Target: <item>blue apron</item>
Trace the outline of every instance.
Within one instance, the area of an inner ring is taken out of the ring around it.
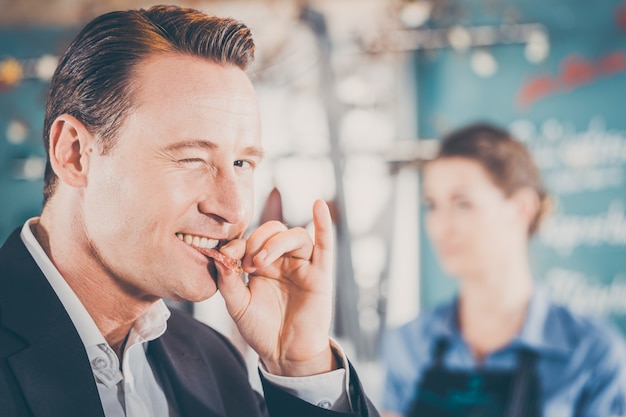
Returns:
[[[415,399],[408,415],[410,417],[540,417],[539,382],[535,371],[536,357],[532,351],[524,349],[519,350],[516,369],[510,370],[483,370],[457,371],[444,369],[443,358],[448,346],[447,340],[441,338],[435,346],[434,365],[426,370],[416,392]]]

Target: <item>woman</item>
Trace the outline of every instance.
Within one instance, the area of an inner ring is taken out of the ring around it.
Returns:
[[[390,332],[385,339],[383,357],[387,371],[383,408],[388,416],[415,416],[438,417],[467,416],[499,417],[522,416],[526,417],[613,416],[626,414],[626,350],[620,335],[605,325],[576,315],[564,307],[553,304],[544,290],[534,284],[528,260],[528,239],[538,228],[546,210],[548,197],[541,183],[539,172],[527,150],[504,130],[487,124],[477,124],[454,132],[443,140],[438,155],[424,168],[423,185],[427,212],[425,218],[426,229],[445,271],[459,280],[459,295],[453,302],[424,313],[414,321]]]

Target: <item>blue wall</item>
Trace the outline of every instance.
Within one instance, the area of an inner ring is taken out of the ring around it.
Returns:
[[[539,65],[526,61],[523,45],[498,45],[489,48],[499,64],[497,73],[489,78],[480,78],[470,67],[470,53],[457,53],[449,49],[417,53],[416,58],[420,137],[438,137],[452,129],[477,120],[489,121],[511,128],[532,150],[543,173],[546,185],[557,203],[555,212],[531,246],[531,260],[536,276],[553,290],[556,298],[583,312],[611,316],[626,331],[626,223],[624,216],[626,193],[626,87],[626,2],[605,0],[594,2],[574,0],[521,0],[499,2],[499,7],[488,9],[485,1],[462,1],[471,7],[465,24],[496,24],[501,21],[502,11],[514,12],[521,22],[542,23],[548,28],[550,43],[550,56]],[[440,269],[426,237],[422,236],[425,243],[421,249],[422,275],[422,304],[428,307],[452,296],[456,286]]]
[[[15,168],[19,161],[29,157],[45,157],[42,142],[42,129],[45,104],[49,83],[36,78],[28,78],[13,86],[0,88],[0,242],[3,242],[13,229],[21,225],[26,219],[39,214],[42,198],[42,179],[29,180],[21,179],[16,175]],[[45,55],[60,55],[68,45],[75,32],[70,30],[48,29],[6,29],[0,29],[0,61],[11,58],[26,64]],[[23,142],[13,143],[7,139],[7,128],[14,119],[24,123],[27,128],[27,133]]]

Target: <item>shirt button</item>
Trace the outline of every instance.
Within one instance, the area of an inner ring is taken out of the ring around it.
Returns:
[[[104,358],[98,357],[92,361],[92,364],[95,369],[102,369],[106,368],[108,364],[106,360]]]
[[[327,400],[323,400],[317,403],[318,407],[326,409],[330,409],[332,405],[333,404],[329,401]]]

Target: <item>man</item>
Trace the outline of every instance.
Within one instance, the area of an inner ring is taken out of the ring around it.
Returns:
[[[108,416],[283,416],[376,415],[340,348],[328,339],[332,305],[332,230],[328,208],[320,201],[313,206],[315,230],[314,243],[303,229],[289,229],[277,222],[265,223],[246,238],[242,238],[252,214],[253,172],[262,157],[258,110],[254,90],[244,70],[253,57],[254,46],[248,28],[233,20],[210,17],[191,9],[159,6],[146,10],[107,13],[88,24],[71,44],[52,79],[44,126],[44,140],[48,156],[42,214],[14,232],[0,250],[0,416]],[[251,390],[242,358],[222,336],[181,312],[169,311],[161,299],[200,301],[212,296],[219,289],[242,336],[259,355],[265,398]],[[245,286],[233,259],[240,260],[249,280]]]

